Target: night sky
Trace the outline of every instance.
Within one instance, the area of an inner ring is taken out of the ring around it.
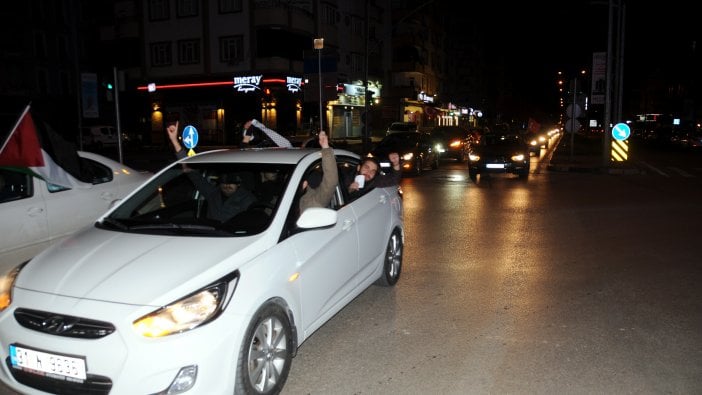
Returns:
[[[590,1],[575,0],[556,3],[523,2],[506,4],[499,2],[469,6],[475,13],[476,7],[483,17],[475,19],[485,31],[485,39],[493,49],[489,56],[504,56],[505,72],[512,85],[514,101],[526,111],[547,111],[556,106],[558,95],[555,83],[555,74],[559,69],[569,74],[591,66],[593,51],[607,51],[608,15],[608,1]],[[693,3],[674,0],[650,5],[632,2],[625,7],[624,81],[625,95],[632,95],[644,79],[651,76],[674,75],[680,71],[684,62],[690,63],[694,40],[699,41],[701,26],[699,15],[693,12]]]

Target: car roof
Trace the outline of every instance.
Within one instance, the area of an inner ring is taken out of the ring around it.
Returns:
[[[388,130],[395,131],[410,131],[417,130],[418,125],[416,123],[410,122],[393,122],[388,128]]]
[[[205,151],[184,159],[182,161],[188,163],[212,163],[221,162],[244,163],[265,163],[296,164],[309,155],[319,155],[320,148],[285,148],[269,147],[267,148],[224,149]],[[335,149],[334,152],[337,156],[342,155],[360,158],[357,154],[345,150]]]

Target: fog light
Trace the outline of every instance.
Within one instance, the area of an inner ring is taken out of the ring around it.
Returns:
[[[197,375],[197,370],[198,370],[196,365],[192,365],[181,368],[180,370],[171,384],[165,393],[167,395],[179,394],[187,391],[191,389],[194,385],[196,381]]]

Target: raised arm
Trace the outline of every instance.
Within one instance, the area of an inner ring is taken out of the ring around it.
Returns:
[[[291,142],[287,139],[275,131],[270,129],[260,122],[255,119],[248,121],[245,125],[246,130],[251,125],[256,127],[265,133],[274,143],[280,147],[287,148],[291,148],[292,146]]]

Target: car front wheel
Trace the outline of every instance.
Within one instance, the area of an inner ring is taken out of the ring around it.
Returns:
[[[387,246],[382,275],[377,281],[376,284],[384,286],[392,286],[396,284],[399,279],[402,267],[402,263],[403,243],[400,231],[396,229],[391,235]]]
[[[473,169],[469,169],[469,172],[468,172],[470,180],[474,182],[475,184],[477,181],[477,179],[478,171]]]
[[[293,351],[292,329],[287,314],[277,305],[266,305],[255,314],[248,328],[238,357],[235,394],[276,394],[281,392],[291,367]]]

